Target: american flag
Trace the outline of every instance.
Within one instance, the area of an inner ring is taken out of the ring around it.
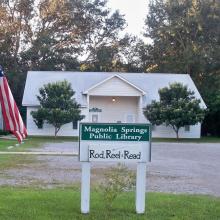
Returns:
[[[5,124],[5,130],[7,130],[14,134],[20,143],[27,135],[27,131],[20,114],[17,106],[10,89],[6,77],[5,78],[1,65],[0,68],[0,98],[2,113]]]

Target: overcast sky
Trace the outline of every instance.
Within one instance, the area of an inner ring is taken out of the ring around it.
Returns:
[[[108,0],[108,7],[112,8],[114,10],[119,9],[121,13],[125,15],[125,18],[128,24],[128,26],[126,30],[128,32],[138,36],[141,37],[141,32],[143,32],[144,21],[148,12],[148,6],[149,0]]]

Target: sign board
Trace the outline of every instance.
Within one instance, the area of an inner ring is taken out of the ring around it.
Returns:
[[[110,161],[123,162],[137,162],[136,189],[136,212],[140,214],[144,213],[145,209],[145,200],[146,180],[146,162],[151,160],[151,129],[150,124],[140,124],[97,123],[80,123],[79,144],[80,147],[79,152],[79,159],[82,163],[81,201],[81,212],[85,214],[89,213],[90,205],[90,168],[91,170],[90,162],[95,161],[101,161],[106,162]]]
[[[81,162],[98,161],[106,161],[129,162],[145,162],[150,161],[151,155],[151,133],[150,124],[144,124],[106,123],[80,123],[80,150],[79,159]]]

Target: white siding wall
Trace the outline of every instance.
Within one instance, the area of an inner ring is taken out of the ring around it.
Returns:
[[[116,77],[113,77],[100,85],[89,91],[89,95],[93,95],[108,96],[140,96],[141,94],[141,92],[135,88],[128,84],[122,80]]]
[[[30,113],[32,111],[36,111],[37,109],[37,107],[27,107],[27,127],[28,135],[53,136],[54,134],[54,127],[51,125],[44,123],[43,127],[42,129],[38,129],[38,128],[34,122],[32,117]],[[72,124],[73,123],[70,123],[63,125],[58,133],[58,136],[78,136],[79,132],[78,129],[73,129]],[[86,115],[86,108],[82,108],[81,110],[81,114],[84,115]]]
[[[176,138],[176,134],[171,127],[167,127],[162,125],[160,126],[155,126],[155,128],[152,132],[152,137],[157,137],[172,138]],[[185,128],[181,128],[179,131],[179,137],[182,138],[200,138],[201,134],[201,125],[200,123],[196,124],[198,125],[190,126],[190,131],[185,131]],[[149,122],[145,117],[143,113],[142,115],[142,121],[139,122],[142,123],[149,123]]]
[[[136,115],[135,122],[144,123],[150,123],[146,119],[143,113],[140,118],[137,117],[138,111],[138,98],[132,97],[116,97],[116,102],[112,104],[112,97],[90,97],[90,108],[96,107],[102,109],[102,111],[100,114],[100,122],[115,122],[119,121],[126,122],[125,114],[132,114]],[[31,135],[54,136],[54,130],[53,126],[44,123],[43,129],[38,129],[34,122],[30,112],[36,110],[38,107],[27,107],[27,126],[28,134]],[[155,130],[152,131],[152,137],[160,137],[175,138],[176,136],[175,132],[170,127],[162,126],[156,126]],[[180,129],[179,134],[179,138],[200,138],[201,125],[200,123],[194,126],[190,126],[190,131],[185,131],[185,128]],[[79,131],[72,128],[72,122],[63,126],[62,127],[57,136],[78,136]],[[82,114],[87,117],[82,121],[91,121],[91,117],[89,120],[87,113],[88,112],[87,108],[82,108]],[[90,116],[92,114],[90,111]]]
[[[190,126],[190,131],[185,131],[184,127],[183,129],[182,127],[179,132],[179,137],[182,138],[200,138],[201,124],[196,124],[198,125]],[[160,137],[175,138],[176,136],[176,135],[172,128],[164,126],[157,126],[153,132],[152,131],[152,136],[155,137]]]
[[[138,101],[139,97],[122,97],[114,96],[114,97],[116,101],[112,103],[112,97],[107,97],[109,96],[104,97],[98,96],[90,96],[90,109],[93,108],[97,108],[102,109],[102,112],[98,113],[99,115],[99,122],[118,122],[116,121],[126,122],[126,119],[127,115],[134,115],[134,122],[137,122],[138,116],[137,118],[138,112]],[[91,120],[92,114],[98,114],[96,113],[90,112],[90,122]]]
[[[138,119],[138,101],[139,97],[119,97],[115,96],[116,101],[112,103],[112,97],[90,96],[89,105],[90,103],[90,108],[98,108],[103,110],[99,115],[99,122],[118,122],[116,121],[126,122],[126,115],[133,115],[136,123]],[[50,136],[54,135],[54,126],[44,123],[43,128],[39,129],[34,122],[32,117],[30,113],[32,111],[36,111],[38,107],[27,107],[27,129],[29,135],[35,135]],[[58,136],[78,136],[79,131],[72,128],[72,123],[68,123],[70,124],[63,125],[61,129],[58,133]],[[86,116],[83,121],[90,122],[92,114],[98,114],[90,112],[88,117],[88,108],[82,108],[81,113]]]

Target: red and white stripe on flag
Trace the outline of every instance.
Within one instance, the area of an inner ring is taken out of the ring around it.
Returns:
[[[12,132],[17,138],[20,143],[27,135],[27,131],[22,119],[15,101],[13,97],[6,78],[3,74],[0,78],[0,99],[2,110],[3,117],[5,124],[5,129]]]

